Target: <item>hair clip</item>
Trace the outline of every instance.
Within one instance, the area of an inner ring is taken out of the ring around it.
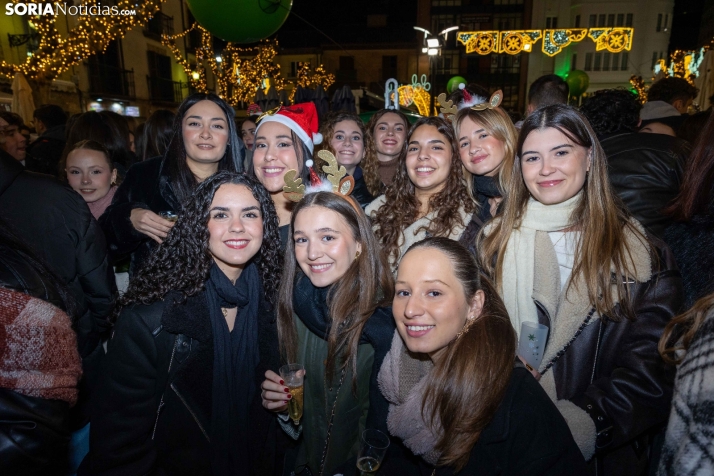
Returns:
[[[493,93],[489,101],[471,106],[471,109],[477,111],[482,111],[486,109],[493,109],[497,107],[501,104],[503,98],[503,94],[502,90],[498,90]]]
[[[327,176],[327,181],[331,187],[331,192],[344,196],[350,195],[354,188],[355,182],[353,177],[348,175],[345,167],[339,165],[334,155],[330,152],[326,150],[321,150],[316,155],[328,165],[322,165],[322,170]],[[303,198],[306,193],[312,193],[324,190],[325,182],[313,183],[306,192],[305,184],[302,184],[302,179],[297,177],[298,172],[295,170],[289,170],[285,175],[284,180],[286,185],[283,188],[283,194],[289,201],[298,202]]]

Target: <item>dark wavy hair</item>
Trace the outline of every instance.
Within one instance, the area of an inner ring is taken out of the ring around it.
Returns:
[[[584,102],[580,109],[587,119],[599,138],[609,134],[636,132],[640,119],[640,111],[642,107],[635,94],[623,88],[598,90]]]
[[[377,307],[389,306],[394,292],[393,278],[390,269],[373,233],[368,219],[360,207],[350,199],[331,192],[318,192],[305,195],[294,207],[291,218],[283,278],[280,285],[278,307],[278,332],[282,353],[289,362],[295,362],[298,344],[293,314],[293,293],[299,266],[296,260],[293,236],[294,222],[300,211],[310,207],[322,207],[337,213],[344,219],[352,233],[353,238],[362,245],[362,252],[338,281],[333,284],[328,296],[331,324],[328,340],[328,354],[325,366],[327,379],[331,382],[333,369],[338,360],[341,369],[353,368],[353,389],[356,389],[357,362],[356,358],[359,342],[364,326]]]
[[[388,257],[396,262],[399,257],[399,242],[404,230],[419,218],[420,205],[415,193],[415,187],[408,175],[406,167],[406,148],[415,131],[422,126],[434,126],[451,146],[452,155],[449,174],[444,189],[429,199],[429,210],[436,213],[436,217],[430,223],[427,230],[431,236],[448,236],[457,225],[465,226],[458,210],[462,204],[468,214],[473,212],[476,206],[469,195],[462,171],[462,165],[458,151],[457,141],[450,123],[439,117],[425,117],[420,119],[412,126],[405,141],[405,148],[399,157],[397,168],[392,184],[385,191],[386,202],[376,213],[372,221],[376,228],[375,234],[380,241]]]
[[[276,291],[279,287],[282,263],[277,215],[269,193],[258,181],[245,175],[222,170],[200,184],[185,203],[177,221],[164,241],[154,249],[145,263],[130,283],[126,292],[119,300],[111,318],[116,319],[123,307],[136,303],[149,304],[163,299],[171,291],[179,291],[184,299],[202,291],[214,260],[209,250],[209,232],[207,227],[210,214],[210,209],[215,193],[221,185],[228,184],[242,185],[248,188],[259,203],[263,222],[263,241],[259,251],[252,259],[258,266],[266,300],[273,305],[276,301]]]
[[[371,134],[367,134],[367,128],[359,116],[353,113],[345,111],[340,111],[331,113],[327,116],[321,127],[321,133],[323,137],[323,142],[316,148],[316,152],[320,150],[327,150],[336,155],[336,151],[332,147],[330,143],[334,135],[334,128],[337,123],[348,120],[356,123],[363,137],[364,155],[359,165],[362,169],[365,183],[370,194],[374,196],[380,195],[381,187],[381,180],[378,171],[378,160]],[[322,165],[326,165],[315,155],[315,162],[320,170]]]
[[[198,102],[208,100],[218,105],[225,115],[228,126],[228,142],[224,155],[218,163],[218,171],[243,172],[244,145],[237,132],[235,121],[235,114],[233,108],[216,94],[210,93],[194,93],[186,98],[178,108],[173,125],[173,135],[164,156],[164,163],[168,171],[172,188],[179,202],[183,202],[193,191],[198,183],[186,162],[186,152],[183,137],[183,120],[188,110]]]
[[[67,122],[67,126],[71,127],[68,132],[67,140],[61,158],[61,163],[65,162],[67,156],[76,143],[85,140],[92,140],[101,144],[109,151],[112,162],[127,168],[131,165],[132,160],[129,145],[128,127],[124,124],[124,128],[120,127],[121,122],[110,114],[99,113],[94,111],[88,111]],[[57,172],[59,177],[64,174],[64,170],[60,168]]]
[[[505,394],[512,373],[517,337],[504,304],[490,281],[482,277],[475,259],[467,249],[456,241],[441,237],[430,237],[411,246],[404,256],[413,250],[427,248],[441,252],[449,259],[454,275],[462,286],[466,300],[470,303],[478,291],[483,291],[485,299],[481,313],[462,335],[448,344],[443,357],[436,362],[422,399],[422,410],[425,420],[433,425],[437,421],[441,422],[442,432],[434,448],[440,453],[439,466],[452,466],[459,472],[468,462],[473,447],[478,441],[482,432],[492,420]]]
[[[690,99],[695,99],[699,92],[699,89],[692,85],[686,79],[674,77],[670,77],[661,79],[653,83],[648,90],[647,97],[647,101],[663,101],[671,104],[678,100],[684,100],[685,102]]]

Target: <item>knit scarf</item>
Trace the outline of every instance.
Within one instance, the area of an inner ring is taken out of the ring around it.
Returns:
[[[538,313],[532,297],[534,283],[535,263],[535,248],[536,232],[548,232],[566,229],[571,223],[571,215],[581,199],[582,192],[580,192],[570,199],[556,205],[545,205],[532,198],[528,202],[520,227],[511,232],[504,256],[501,294],[516,332],[520,336],[521,323],[526,322],[538,322]]]
[[[87,204],[94,218],[98,220],[100,217],[112,202],[113,198],[118,187],[113,185],[108,191],[108,193],[103,197],[93,202]]]
[[[214,263],[204,290],[207,299],[213,334],[214,350],[211,432],[213,476],[225,476],[242,474],[251,458],[249,452],[251,434],[250,430],[250,405],[257,390],[254,377],[255,369],[259,362],[258,337],[258,311],[262,288],[257,266],[252,262],[243,271],[234,285]],[[229,329],[221,308],[233,308],[238,308],[233,330]]]
[[[399,334],[395,331],[390,351],[384,359],[378,377],[378,382],[380,390],[389,403],[389,410],[387,423],[390,434],[399,438],[415,455],[419,456],[432,465],[436,465],[440,455],[435,449],[436,444],[441,436],[441,426],[437,415],[434,428],[424,419],[424,415],[430,415],[433,409],[427,409],[422,413],[422,402],[430,377],[430,373],[433,368],[433,362],[427,358],[422,360],[407,350]]]
[[[74,406],[78,395],[77,385],[82,373],[81,361],[77,348],[76,335],[71,326],[70,318],[60,309],[47,302],[16,291],[0,287],[0,388],[5,388],[27,396],[48,399],[64,400]]]
[[[382,182],[385,186],[389,186],[392,182],[397,169],[398,160],[398,156],[393,159],[388,161],[382,161],[378,162],[378,173]]]

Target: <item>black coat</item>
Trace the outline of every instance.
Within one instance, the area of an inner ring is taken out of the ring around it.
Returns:
[[[670,409],[675,368],[665,364],[657,351],[658,342],[667,323],[680,312],[683,300],[682,281],[672,253],[657,239],[653,242],[652,275],[648,282],[632,282],[629,286],[634,320],[623,319],[617,322],[604,317],[586,326],[552,367],[558,399],[568,400],[587,413],[594,421],[597,433],[595,456],[590,462],[588,474],[635,476],[642,474],[648,463],[648,453],[653,434],[666,422]],[[539,321],[550,327],[550,316],[539,302],[538,309]],[[573,321],[586,320],[584,316],[573,316]],[[617,304],[611,315],[618,313],[621,305]],[[579,328],[575,324],[573,332]]]
[[[57,177],[65,171],[59,171],[59,165],[65,146],[66,141],[65,134],[65,125],[60,125],[51,128],[46,131],[31,144],[27,148],[27,156],[25,162],[26,169],[29,171],[51,175]]]
[[[67,470],[67,451],[70,438],[69,403],[61,400],[52,400],[24,395],[9,389],[0,388],[0,462],[4,473],[30,476],[65,475]],[[0,286],[30,295],[49,302],[61,309],[64,308],[63,301],[56,288],[49,280],[30,265],[25,254],[4,245],[0,245]]]
[[[697,300],[714,291],[714,190],[711,195],[712,200],[706,212],[695,216],[689,222],[675,222],[666,229],[664,238],[674,255],[681,272],[684,286],[685,298],[685,309],[690,308]]]
[[[672,221],[662,214],[661,210],[667,206],[679,192],[684,163],[690,152],[688,143],[676,138],[661,134],[637,133],[623,133],[601,139],[601,144],[607,156],[610,181],[615,191],[634,217],[651,232],[661,238],[665,229]]]
[[[498,476],[566,476],[583,474],[586,469],[585,462],[565,422],[547,395],[530,373],[519,364],[513,371],[505,394],[492,420],[484,430],[472,450],[468,463],[458,474],[448,467],[441,467],[436,470],[436,476]],[[421,459],[403,460],[391,452],[384,463],[384,468],[377,474],[388,476],[430,476],[435,468]]]
[[[108,261],[106,245],[103,235],[83,198],[68,186],[48,176],[25,171],[21,164],[0,150],[0,215],[11,227],[13,232],[48,265],[69,289],[77,303],[79,319],[77,325],[79,350],[83,359],[97,349],[101,336],[107,332],[110,326],[107,318],[113,305],[116,288],[112,269]]]
[[[100,218],[100,224],[105,234],[112,262],[131,255],[131,273],[135,274],[143,262],[147,258],[155,243],[151,238],[135,229],[131,223],[130,218],[132,209],[148,209],[158,214],[162,211],[180,212],[181,205],[172,189],[168,173],[164,165],[163,157],[157,157],[138,163],[131,167],[124,180],[115,193],[112,203]]]
[[[370,194],[363,176],[361,176],[355,180],[355,185],[351,195],[359,204],[363,209],[373,201],[375,197]]]
[[[124,309],[117,321],[105,360],[104,377],[93,406],[89,456],[85,460],[79,474],[116,475],[211,475],[211,450],[210,441],[214,347],[208,306],[203,292],[189,298],[183,303],[178,303],[179,293],[170,293],[164,300],[148,305],[134,305]],[[253,472],[246,470],[246,475],[267,476],[281,471],[282,456],[279,449],[280,432],[275,415],[262,407],[258,389],[251,414],[252,454],[256,455]],[[277,369],[280,365],[276,321],[274,315],[264,302],[260,305],[258,331],[260,361],[256,370],[256,388],[260,388],[266,369]]]

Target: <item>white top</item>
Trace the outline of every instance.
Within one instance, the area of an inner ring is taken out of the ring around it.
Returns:
[[[553,244],[554,248],[556,254],[560,272],[560,281],[561,291],[564,289],[571,275],[574,264],[574,255],[580,232],[565,232],[556,231],[552,232],[547,232]]]

